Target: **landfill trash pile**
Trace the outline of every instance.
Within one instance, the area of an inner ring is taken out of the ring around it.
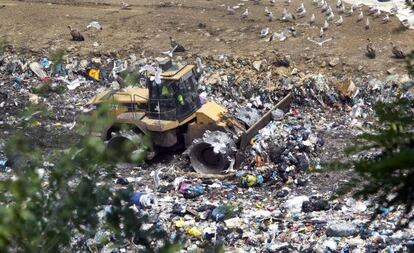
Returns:
[[[335,190],[350,177],[345,173],[333,173],[320,172],[324,162],[340,159],[349,159],[341,153],[346,143],[374,122],[372,105],[380,99],[389,101],[398,97],[412,98],[414,83],[407,75],[390,75],[384,80],[378,80],[368,76],[360,76],[350,79],[339,80],[335,77],[312,73],[303,73],[286,63],[287,58],[270,63],[266,61],[226,56],[204,58],[205,72],[200,81],[200,92],[203,99],[213,100],[233,112],[241,108],[255,108],[262,114],[290,91],[294,94],[290,109],[286,111],[278,110],[272,112],[272,121],[251,140],[245,159],[240,170],[229,172],[228,176],[207,178],[194,174],[189,167],[188,158],[182,154],[171,154],[167,159],[148,163],[140,167],[132,165],[119,165],[116,178],[112,183],[114,188],[133,186],[135,191],[130,204],[134,206],[138,215],[149,214],[147,227],[156,226],[167,230],[173,239],[182,234],[183,252],[194,252],[210,244],[222,244],[226,251],[249,252],[406,252],[414,247],[414,226],[409,227],[394,234],[393,230],[402,215],[400,208],[384,209],[381,218],[366,225],[376,205],[369,200],[356,200],[348,196],[331,201]],[[1,140],[6,140],[13,132],[15,126],[31,117],[36,119],[26,131],[46,135],[47,148],[65,148],[71,143],[52,140],[73,134],[78,116],[90,109],[83,106],[91,97],[109,86],[115,89],[129,85],[136,86],[142,85],[135,75],[139,68],[147,64],[155,63],[156,59],[139,57],[132,55],[127,59],[112,59],[107,57],[86,59],[66,56],[61,63],[55,63],[45,57],[28,57],[6,53],[0,59],[0,120]],[[38,104],[45,105],[51,114],[37,118],[36,112],[28,116],[18,116],[30,106]],[[14,172],[3,152],[4,141],[0,145],[0,169],[4,177]],[[104,231],[98,231],[94,238],[87,240],[88,246],[101,244],[100,238],[110,236]],[[113,252],[112,244],[103,245],[103,252]],[[195,61],[179,57],[177,61]]]

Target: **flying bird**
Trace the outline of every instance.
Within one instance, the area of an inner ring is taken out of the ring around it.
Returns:
[[[85,40],[83,35],[76,29],[72,29],[71,26],[68,26],[68,28],[70,31],[70,35],[72,36],[72,40],[75,41],[83,41]]]
[[[396,45],[392,42],[390,43],[392,46],[392,52],[395,58],[400,59],[404,59],[406,56],[406,54]]]
[[[307,40],[316,44],[321,47],[323,46],[323,44],[332,40],[332,38],[327,39],[319,42],[312,39],[308,37],[307,39],[309,39]]]

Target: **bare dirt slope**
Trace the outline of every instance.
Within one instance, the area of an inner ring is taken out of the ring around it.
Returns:
[[[371,29],[365,31],[363,22],[357,23],[356,13],[351,17],[344,17],[344,24],[340,26],[331,25],[325,36],[334,39],[321,47],[307,40],[308,36],[319,41],[319,29],[323,23],[325,15],[308,1],[304,1],[309,16],[287,23],[276,20],[270,23],[264,13],[265,5],[274,13],[275,19],[280,17],[284,6],[294,13],[301,1],[295,0],[287,7],[283,1],[277,1],[276,6],[270,7],[268,1],[262,0],[259,5],[254,5],[252,1],[247,1],[237,10],[235,15],[227,15],[225,4],[233,6],[241,2],[237,0],[190,0],[172,1],[150,0],[131,0],[127,1],[131,6],[130,10],[120,10],[120,0],[91,1],[78,0],[66,1],[19,1],[1,0],[1,4],[6,6],[0,9],[0,34],[16,47],[29,49],[46,54],[52,48],[62,47],[70,50],[72,54],[88,55],[92,53],[104,54],[112,52],[123,54],[135,53],[149,55],[157,55],[169,48],[168,38],[170,34],[185,46],[190,54],[212,55],[225,54],[241,55],[245,56],[254,55],[265,58],[276,50],[291,55],[298,68],[311,69],[317,68],[334,57],[339,57],[341,62],[333,71],[348,73],[358,71],[367,72],[373,70],[379,75],[385,73],[386,69],[404,64],[391,58],[391,40],[406,50],[414,48],[414,31],[401,29],[400,22],[393,16],[389,24],[382,24],[381,18],[370,17]],[[272,32],[279,32],[292,26],[299,32],[296,38],[290,37],[284,42],[267,42],[259,38],[259,31],[268,26]],[[83,31],[86,38],[85,42],[74,42],[69,39],[68,24]],[[367,38],[372,38],[377,48],[377,59],[371,60],[364,55]],[[98,20],[103,27],[102,31],[85,28],[93,20]],[[313,12],[316,16],[316,26],[308,26],[308,19]],[[241,20],[240,15],[247,7],[250,13],[248,20]],[[330,0],[331,5],[335,11],[335,1]],[[205,24],[206,28],[200,28],[199,23]],[[335,20],[340,16],[336,12]]]

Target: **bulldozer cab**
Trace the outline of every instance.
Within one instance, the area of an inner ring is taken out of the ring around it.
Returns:
[[[158,84],[154,81],[149,81],[148,86],[149,94],[148,107],[149,111],[147,113],[148,117],[153,119],[177,121],[182,121],[191,115],[201,107],[200,100],[198,94],[198,85],[194,71],[194,65],[188,65],[182,68],[171,69],[164,72],[161,76],[161,83]]]

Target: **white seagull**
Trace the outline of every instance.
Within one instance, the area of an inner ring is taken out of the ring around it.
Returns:
[[[352,5],[349,10],[346,14],[348,15],[346,16],[352,16],[352,15],[354,11],[354,7]]]
[[[283,31],[280,33],[274,32],[272,36],[272,40],[279,40],[281,42],[285,41],[287,38]]]
[[[389,21],[389,16],[387,13],[383,18],[383,20],[382,18],[383,23],[388,23]]]
[[[339,26],[343,24],[343,17],[341,16],[339,16],[339,19],[334,23],[338,26]]]
[[[327,20],[325,20],[323,27],[324,30],[327,30],[329,26],[329,24]]]
[[[227,6],[227,11],[228,15],[234,15],[235,13],[235,9],[231,8],[233,7]]]
[[[364,11],[360,11],[360,12],[357,18],[357,22],[358,22],[362,21],[364,17],[363,12]]]
[[[303,11],[305,9],[304,4],[305,3],[301,3],[301,5],[297,8],[296,12],[298,13]]]
[[[266,37],[269,33],[269,28],[267,27],[265,28],[263,28],[260,32],[260,37],[262,38]]]
[[[313,13],[312,15],[309,22],[311,25],[314,24],[315,20],[315,16]]]
[[[267,16],[271,13],[270,12],[266,6],[264,12],[265,10],[265,16]]]
[[[246,19],[248,17],[249,13],[248,9],[246,8],[244,12],[241,14],[241,18],[244,19]]]
[[[365,29],[367,30],[371,27],[370,26],[369,18],[367,17],[365,25]]]
[[[274,18],[273,14],[271,11],[268,16],[269,23],[270,22],[274,20]]]
[[[303,9],[299,14],[298,12],[298,17],[304,17],[306,14],[306,9]]]

